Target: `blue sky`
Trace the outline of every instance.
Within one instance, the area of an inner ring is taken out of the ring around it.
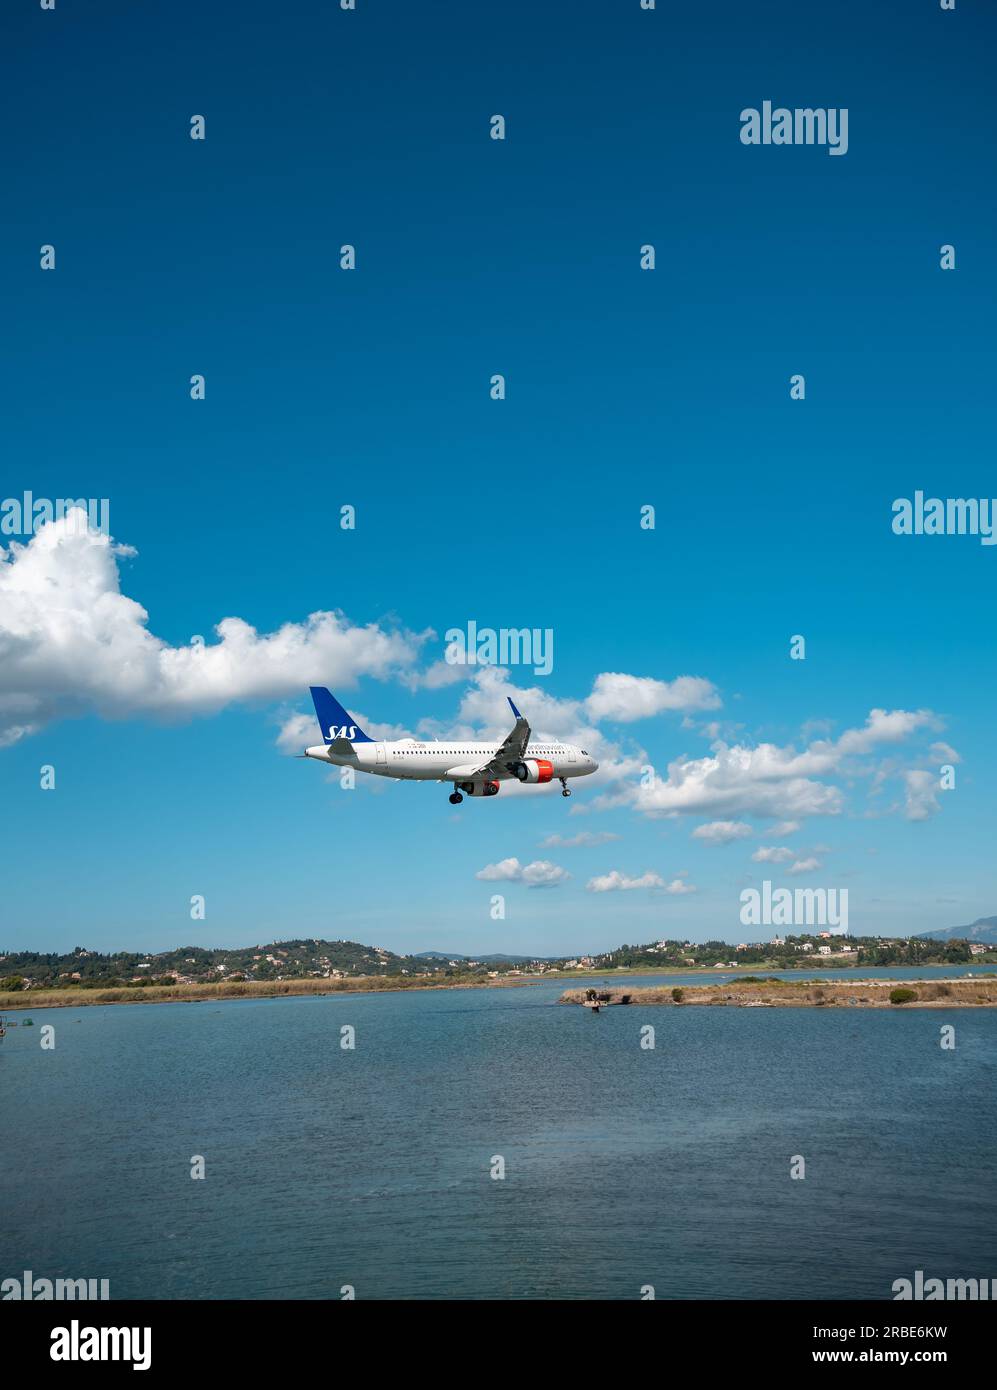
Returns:
[[[328,5],[60,3],[51,14],[25,6],[5,20],[16,72],[4,95],[15,140],[0,254],[7,355],[0,497],[108,497],[116,555],[98,540],[6,551],[0,570],[0,781],[5,865],[0,947],[160,948],[320,934],[402,949],[585,951],[667,935],[740,939],[739,891],[763,880],[849,889],[852,931],[917,932],[994,913],[994,549],[971,536],[896,537],[890,528],[895,497],[993,497],[995,246],[993,15],[983,4],[848,3],[690,6],[586,3],[476,7],[364,2],[351,14]],[[542,733],[594,742],[603,769],[570,799],[515,791],[452,809],[441,786],[361,785],[349,793],[277,742],[316,682],[379,726],[431,733],[499,731],[508,692]],[[554,669],[435,684],[445,631],[468,623],[553,629]],[[738,114],[764,102],[849,109],[849,149],[743,146]],[[503,860],[555,863],[571,876],[548,889],[475,877]],[[953,791],[924,792],[942,743],[959,755]],[[711,708],[682,707],[674,682],[686,675],[710,682]],[[696,888],[592,890],[611,874]],[[728,820],[746,828],[721,845],[692,832]],[[616,702],[591,700],[605,672],[626,676]],[[185,649],[197,633],[209,644],[209,674]],[[641,792],[639,768],[654,766],[659,799]],[[341,244],[357,246],[357,270],[339,270]],[[191,115],[206,116],[206,141],[188,139]],[[189,399],[191,374],[206,375],[206,400]],[[489,399],[492,373],[506,375],[507,399]],[[356,531],[339,529],[341,505],[357,507]],[[940,245],[956,246],[956,270],[939,269]],[[56,270],[39,270],[41,245],[56,246]],[[492,114],[506,116],[507,139],[488,138]],[[806,400],[789,399],[792,374],[806,375]],[[792,635],[806,636],[806,661],[789,660]],[[490,919],[493,892],[506,894],[506,920]],[[193,893],[207,897],[206,920],[189,919]],[[656,506],[656,530],[639,529],[641,505]],[[56,790],[39,790],[41,765],[56,767]],[[656,270],[638,269],[643,244],[656,246]],[[602,844],[543,846],[584,833]]]

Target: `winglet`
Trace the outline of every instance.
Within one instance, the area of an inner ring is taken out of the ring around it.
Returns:
[[[508,702],[516,719],[521,719],[523,717],[510,697],[507,697]]]

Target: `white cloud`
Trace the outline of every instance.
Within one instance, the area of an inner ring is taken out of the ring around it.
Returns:
[[[296,713],[285,719],[281,726],[275,743],[281,751],[289,755],[301,753],[304,748],[318,742],[316,729],[317,723],[315,716],[300,713]]]
[[[590,879],[586,885],[588,891],[599,893],[613,891],[624,891],[648,888],[665,888],[664,880],[657,873],[647,872],[639,877],[628,877],[616,869],[607,874]]]
[[[607,718],[619,722],[627,722],[656,715],[665,711],[717,708],[722,702],[713,683],[701,677],[681,676],[670,682],[619,673],[601,673],[596,677],[592,692],[584,704],[589,717],[596,720]]]
[[[627,891],[641,889],[660,889],[669,894],[677,895],[696,892],[695,887],[678,877],[667,883],[656,873],[649,871],[638,877],[629,877],[616,869],[607,874],[591,878],[586,885],[587,891],[598,893],[614,891]]]
[[[764,743],[753,749],[738,745],[731,747],[719,742],[710,757],[675,761],[668,766],[668,777],[637,788],[632,798],[635,808],[651,817],[684,814],[735,813],[785,817],[786,812],[801,815],[838,814],[843,800],[839,790],[801,774],[829,770],[831,761]]]
[[[708,756],[672,760],[666,778],[647,779],[648,755],[639,745],[615,743],[596,726],[600,718],[625,723],[670,711],[707,710],[721,704],[717,688],[702,676],[680,676],[670,682],[612,671],[598,674],[584,699],[558,699],[540,684],[517,690],[505,669],[438,661],[420,672],[421,652],[430,636],[378,623],[356,625],[340,612],[320,611],[263,634],[239,616],[222,617],[209,641],[173,645],[151,632],[145,608],[122,592],[120,565],[136,552],[81,524],[84,514],[77,511],[42,528],[29,542],[0,547],[0,745],[16,742],[56,719],[91,714],[111,719],[135,716],[175,719],[214,714],[235,701],[287,702],[315,682],[346,692],[363,676],[431,689],[464,682],[457,719],[445,726],[426,719],[417,727],[420,736],[502,738],[511,726],[507,694],[525,711],[537,739],[554,738],[584,747],[600,764],[585,786],[600,785],[601,796],[576,798],[571,814],[626,804],[650,817],[695,814],[707,820],[692,835],[710,846],[748,837],[752,830],[739,816],[755,815],[782,821],[771,834],[778,839],[797,830],[803,817],[841,812],[843,792],[825,779],[836,773],[873,778],[872,790],[888,778],[903,779],[907,818],[921,821],[939,810],[935,774],[889,759],[874,766],[860,760],[882,744],[898,744],[921,729],[941,727],[933,712],[872,709],[862,727],[797,748],[764,743],[752,747],[727,724],[729,742],[714,740]],[[286,703],[277,745],[293,752],[316,740],[312,711],[289,714]],[[520,880],[536,887],[568,875],[545,860],[520,867]],[[545,839],[544,847],[596,845],[616,837],[595,833]],[[354,709],[355,718],[375,737],[406,738],[405,729],[371,722]],[[958,762],[957,751],[939,740],[930,746],[933,761]],[[649,885],[675,893],[692,891],[679,879]],[[549,795],[549,788],[516,786],[517,794]],[[611,888],[647,884],[618,875]],[[702,726],[712,734],[722,727],[713,721]],[[792,857],[792,852],[772,845],[772,852]]]
[[[937,797],[939,785],[937,774],[923,770],[908,770],[903,775],[906,791],[904,813],[907,820],[920,821],[928,819],[940,809]]]
[[[754,832],[746,822],[736,821],[715,821],[700,825],[693,830],[692,837],[699,839],[712,846],[720,846],[734,841],[752,836]]]
[[[795,852],[787,847],[761,846],[751,856],[753,861],[763,863],[767,862],[777,864],[787,862],[795,858]]]
[[[959,764],[962,760],[958,752],[950,745],[943,741],[938,741],[929,747],[929,756],[938,763]]]
[[[27,543],[0,547],[0,741],[12,742],[58,718],[94,713],[111,720],[141,714],[163,718],[182,718],[214,713],[236,700],[282,700],[312,682],[347,687],[366,674],[385,680],[412,666],[427,635],[387,630],[376,624],[356,627],[338,612],[314,612],[301,623],[288,623],[264,635],[239,617],[224,617],[216,626],[217,641],[173,646],[149,631],[146,609],[120,591],[119,561],[135,552],[84,526],[77,510],[45,526]]]
[[[685,814],[750,815],[798,820],[811,815],[838,815],[844,806],[841,789],[820,779],[844,769],[857,775],[874,771],[852,763],[859,755],[870,753],[880,743],[898,743],[925,726],[937,727],[939,720],[930,710],[910,711],[873,709],[862,728],[846,730],[837,741],[820,739],[801,750],[762,742],[754,747],[717,741],[712,745],[711,756],[693,759],[679,758],[668,765],[668,777],[632,788],[627,799],[640,811],[651,817]]]
[[[810,857],[805,859],[797,860],[786,872],[791,875],[797,875],[811,872],[821,867],[820,863],[816,857]]]
[[[412,690],[421,687],[428,689],[437,689],[469,679],[464,643],[453,642],[446,647],[444,659],[435,661],[422,673],[414,672],[403,680]]]
[[[870,711],[865,724],[861,729],[846,730],[834,746],[840,754],[860,754],[869,752],[876,744],[901,742],[917,729],[926,726],[937,727],[937,717],[929,709],[912,712],[901,710],[887,711],[877,708]],[[815,748],[827,745],[815,744]]]
[[[610,832],[580,832],[570,837],[565,837],[559,834],[552,834],[545,837],[541,842],[540,848],[593,847],[621,839],[620,835]]]
[[[493,864],[487,865],[476,873],[475,877],[480,880],[491,881],[509,880],[514,881],[521,875],[522,867],[517,857],[510,857]]]
[[[550,861],[535,861],[523,866],[515,856],[484,867],[475,874],[478,880],[521,882],[532,888],[556,886],[571,876],[566,870]]]

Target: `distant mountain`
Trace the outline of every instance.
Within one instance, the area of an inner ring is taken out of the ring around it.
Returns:
[[[744,966],[800,968],[813,961],[813,941],[801,956],[807,938],[790,935],[776,943],[751,943],[733,948],[721,939],[693,944],[680,939],[622,946],[595,955],[538,957],[511,953],[468,954],[431,950],[403,956],[383,948],[354,941],[301,938],[230,948],[211,948],[189,945],[162,952],[98,952],[79,946],[70,952],[0,951],[0,992],[39,988],[82,989],[123,985],[192,984],[237,980],[262,981],[398,976],[443,983],[475,978],[479,982],[525,969],[543,973],[549,968],[580,968],[600,971],[696,965],[701,968],[727,966],[735,959]],[[857,965],[961,963],[992,954],[997,945],[997,915],[969,925],[932,931],[912,940],[850,937]]]
[[[80,946],[69,952],[0,951],[0,981],[20,978],[27,988],[46,987],[86,988],[111,985],[175,982],[182,984],[241,979],[262,981],[313,978],[401,975],[444,980],[473,974],[484,976],[486,966],[500,973],[528,964],[535,958],[523,955],[489,954],[474,956],[451,952],[427,951],[415,956],[401,955],[380,947],[353,941],[302,938],[230,948],[183,946],[165,952],[129,952],[103,953]]]
[[[954,927],[922,933],[917,939],[928,939],[942,941],[962,940],[981,943],[997,943],[997,915],[979,919],[971,925]]]

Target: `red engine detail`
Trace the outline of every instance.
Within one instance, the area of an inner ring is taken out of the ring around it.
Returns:
[[[552,763],[548,760],[542,759],[531,759],[525,761],[522,765],[526,775],[519,777],[525,783],[547,783],[551,781],[554,775]]]

